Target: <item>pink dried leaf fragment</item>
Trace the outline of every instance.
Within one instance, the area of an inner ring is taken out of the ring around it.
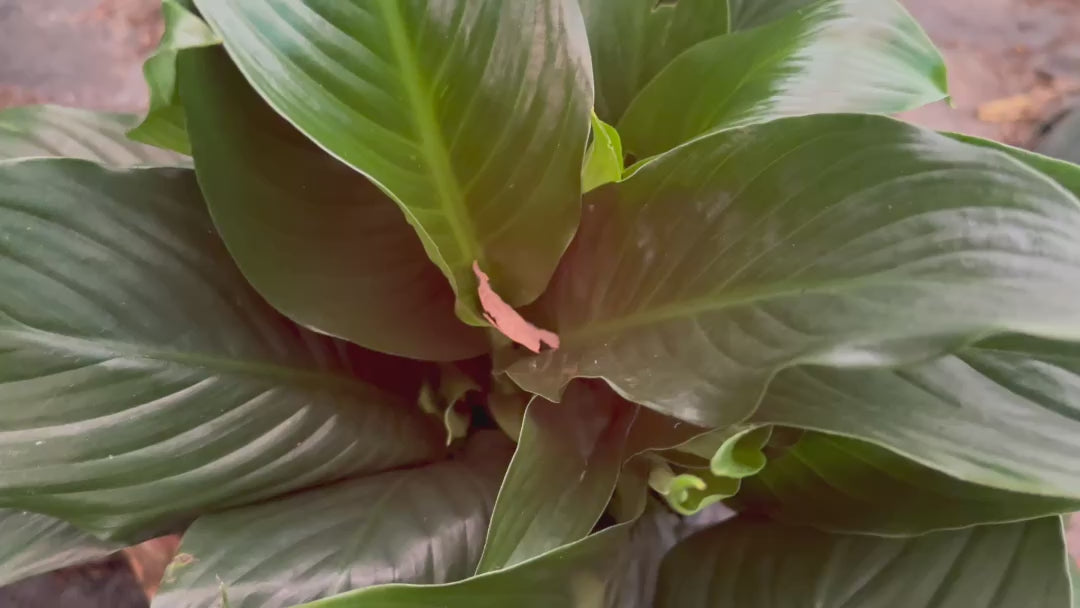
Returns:
[[[559,348],[559,338],[557,334],[537,327],[527,321],[514,309],[503,300],[491,287],[489,277],[480,268],[478,262],[474,260],[473,269],[479,282],[478,293],[485,319],[500,332],[515,342],[527,348],[534,353],[539,353],[542,343],[553,349]]]

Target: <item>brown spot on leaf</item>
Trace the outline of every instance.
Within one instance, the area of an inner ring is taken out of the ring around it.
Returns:
[[[537,327],[527,321],[514,309],[503,300],[491,287],[489,277],[480,268],[478,262],[474,260],[473,269],[479,282],[478,293],[485,319],[495,328],[510,339],[536,353],[540,352],[541,344],[545,344],[553,349],[557,349],[559,345],[559,338],[557,334]]]

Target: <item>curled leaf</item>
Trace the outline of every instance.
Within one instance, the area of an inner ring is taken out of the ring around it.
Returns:
[[[559,345],[559,337],[555,333],[538,328],[524,319],[520,314],[503,300],[491,287],[489,277],[480,269],[478,261],[474,261],[473,270],[479,282],[478,292],[485,319],[500,332],[515,342],[524,346],[534,353],[540,353],[541,344],[545,344],[553,349],[557,349]]]

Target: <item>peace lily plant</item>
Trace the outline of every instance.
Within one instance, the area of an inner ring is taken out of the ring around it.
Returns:
[[[947,97],[943,59],[895,0],[164,0],[167,34],[146,67],[152,107],[142,118],[51,107],[11,108],[0,116],[0,519],[0,583],[85,560],[161,534],[183,533],[180,549],[151,604],[155,608],[579,607],[1072,608],[1062,515],[1080,508],[1080,168],[993,142],[917,128],[887,116]]]

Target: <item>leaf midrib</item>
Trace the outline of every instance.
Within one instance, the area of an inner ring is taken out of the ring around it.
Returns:
[[[43,345],[75,355],[86,354],[108,355],[115,358],[148,360],[263,379],[271,379],[299,385],[357,393],[376,399],[395,400],[379,388],[355,378],[314,370],[301,369],[263,361],[250,361],[198,352],[185,352],[146,347],[142,345],[113,340],[90,339],[24,326],[20,327],[0,327],[0,337],[13,337],[17,342]]]
[[[438,122],[430,95],[425,89],[416,58],[410,45],[401,8],[396,0],[380,2],[387,26],[387,31],[396,61],[400,69],[400,78],[420,136],[419,149],[434,181],[437,197],[455,241],[466,262],[477,260],[483,262],[477,239],[468,221],[468,215],[462,190],[451,164],[447,146]],[[443,262],[449,266],[444,255]]]

